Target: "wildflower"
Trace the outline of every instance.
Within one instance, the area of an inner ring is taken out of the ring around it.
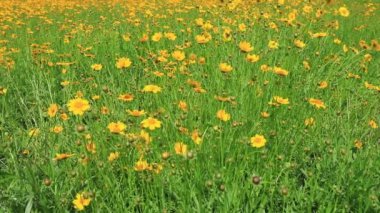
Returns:
[[[177,36],[173,33],[169,32],[170,33],[165,33],[164,36],[166,38],[169,40],[173,41],[176,40]]]
[[[131,66],[132,63],[130,59],[126,57],[121,57],[123,58],[119,58],[116,63],[116,67],[119,69],[127,68]]]
[[[348,17],[350,14],[349,10],[345,7],[340,7],[338,10],[340,15],[344,17]]]
[[[306,120],[304,122],[305,126],[313,126],[315,123],[315,119],[311,117],[311,118],[304,119]]]
[[[370,120],[369,122],[369,126],[374,129],[377,129],[378,128],[378,124],[373,120]]]
[[[278,42],[272,40],[268,42],[268,47],[271,49],[278,49],[279,45]]]
[[[118,99],[125,102],[129,102],[134,100],[134,95],[129,93],[127,93],[119,95]]]
[[[142,91],[144,92],[148,92],[155,93],[155,94],[161,92],[162,88],[156,85],[148,85],[144,86],[144,87]]]
[[[127,110],[127,111],[129,114],[130,115],[134,117],[139,117],[145,114],[145,111],[143,110]]]
[[[47,112],[48,116],[52,118],[53,117],[55,116],[58,111],[59,107],[57,104],[51,104],[48,109]]]
[[[270,117],[270,114],[267,112],[261,112],[261,117],[266,118]]]
[[[216,115],[216,117],[220,120],[225,122],[229,120],[230,120],[231,116],[231,115],[224,110],[219,110]]]
[[[326,81],[321,81],[323,82],[319,82],[319,84],[318,88],[320,89],[324,89],[328,87],[328,82]]]
[[[94,64],[90,67],[95,71],[100,71],[102,69],[102,65],[100,64]]]
[[[65,153],[59,154],[57,153],[55,157],[52,159],[55,161],[63,160],[71,157],[75,155],[73,154],[69,154]]]
[[[119,152],[111,152],[108,157],[108,161],[111,162],[118,159],[120,154]]]
[[[7,92],[7,88],[5,88],[0,86],[0,96],[3,95],[5,95]]]
[[[250,55],[252,54],[248,54],[246,57],[246,60],[249,62],[254,63],[258,61],[259,61],[260,57],[259,55],[254,54]]]
[[[278,75],[283,76],[287,76],[289,73],[290,72],[280,67],[275,66],[273,69],[273,72]]]
[[[119,121],[117,122],[111,122],[107,127],[111,133],[119,134],[123,132],[126,128],[127,127],[125,123]]]
[[[179,101],[178,105],[178,109],[179,107],[181,110],[186,112],[188,109],[187,103],[183,101]]]
[[[148,117],[150,118],[144,119],[141,123],[141,124],[143,128],[147,128],[151,130],[155,130],[157,128],[161,128],[161,121],[158,120],[152,117]]]
[[[303,41],[297,39],[295,40],[294,41],[294,45],[299,48],[303,49],[306,45]]]
[[[202,138],[199,134],[198,130],[197,129],[195,130],[191,133],[191,137],[194,143],[198,145],[202,143]]]
[[[174,147],[176,154],[186,156],[187,152],[188,152],[187,145],[181,142],[176,142],[178,143],[175,143]]]
[[[37,137],[40,133],[40,129],[38,128],[34,128],[30,129],[28,133],[29,137]]]
[[[162,33],[156,33],[152,36],[151,40],[155,42],[156,42],[160,41],[162,37]]]
[[[314,106],[318,109],[321,108],[325,109],[326,107],[323,101],[318,99],[310,98],[309,101],[310,104]]]
[[[362,149],[363,145],[362,141],[358,140],[355,140],[354,144],[355,148],[360,149]]]
[[[230,65],[226,63],[220,63],[219,66],[220,71],[224,73],[227,73],[232,71],[233,69],[234,68]]]
[[[62,132],[63,131],[63,127],[59,125],[55,126],[54,127],[50,129],[50,131],[55,133],[58,134]]]
[[[239,43],[239,47],[241,51],[247,53],[253,50],[253,48],[249,42],[243,41]]]
[[[146,160],[139,159],[141,160],[137,161],[134,167],[134,170],[137,171],[143,171],[148,169],[149,167],[149,165]]]
[[[250,145],[253,147],[258,148],[264,147],[267,141],[266,140],[264,136],[262,135],[256,134],[255,136],[251,137],[250,141]]]
[[[181,61],[185,59],[185,53],[182,51],[177,50],[173,52],[172,55],[173,58],[178,61]]]
[[[287,98],[283,98],[279,96],[274,96],[274,98],[273,98],[278,104],[287,105],[289,104],[289,99]]]
[[[88,197],[84,194],[86,193],[78,193],[77,195],[76,193],[76,198],[74,199],[72,203],[73,203],[75,209],[79,211],[81,211],[85,209],[85,207],[89,205],[91,201],[91,198]]]
[[[68,110],[74,114],[74,115],[78,115],[82,116],[84,113],[90,109],[90,105],[88,101],[84,99],[80,98],[76,98],[69,101],[67,105],[68,105]]]
[[[152,137],[148,134],[150,133],[143,131],[145,130],[141,130],[139,137],[144,141],[145,141],[146,144],[148,144],[152,142]]]

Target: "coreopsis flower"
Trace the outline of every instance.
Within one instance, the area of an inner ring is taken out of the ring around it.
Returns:
[[[253,48],[250,43],[246,41],[243,41],[239,43],[239,47],[241,51],[247,53],[252,51],[253,49]]]
[[[197,129],[195,130],[191,133],[191,137],[194,143],[198,145],[202,143],[202,138],[199,134],[198,130]]]
[[[344,17],[348,17],[350,14],[349,10],[345,7],[340,7],[338,10],[340,15]]]
[[[355,140],[354,144],[355,148],[360,149],[364,148],[363,147],[363,142],[359,140]]]
[[[134,117],[139,117],[146,114],[144,110],[138,110],[134,109],[136,110],[127,110],[128,114]]]
[[[265,112],[262,112],[260,113],[261,117],[265,118],[269,118],[270,116],[270,114],[269,113],[264,111]]]
[[[378,125],[375,120],[370,120],[369,122],[369,126],[374,129],[380,128],[378,126]]]
[[[72,204],[73,204],[75,209],[78,211],[83,211],[87,205],[88,206],[89,206],[91,202],[91,197],[90,199],[87,195],[86,197],[86,193],[82,193],[84,192],[76,194],[76,198],[73,200]]]
[[[144,87],[142,91],[145,92],[156,93],[154,94],[161,92],[162,88],[156,85],[148,85],[144,86]]]
[[[165,33],[164,36],[166,38],[169,40],[173,41],[176,40],[177,37],[174,33],[170,32],[169,33]]]
[[[182,142],[177,142],[177,144],[176,142],[174,146],[175,152],[175,153],[179,155],[186,156],[186,155],[188,151],[187,145]]]
[[[278,75],[283,76],[287,76],[289,73],[290,72],[280,67],[275,66],[273,69],[273,72]]]
[[[260,60],[260,56],[255,54],[250,55],[252,54],[247,54],[246,59],[248,62],[254,63]]]
[[[172,55],[173,58],[178,61],[183,61],[185,58],[185,53],[182,51],[177,50],[173,52]]]
[[[56,104],[50,104],[50,105],[47,111],[48,116],[52,118],[53,117],[55,117],[59,109],[59,106]]]
[[[50,129],[50,131],[55,133],[58,134],[62,132],[63,131],[63,127],[60,125],[56,125],[58,126],[54,126],[54,127]]]
[[[289,99],[287,98],[283,98],[279,96],[274,96],[273,98],[276,103],[283,105],[288,105],[289,103]]]
[[[271,40],[271,41],[268,42],[268,47],[271,49],[278,49],[279,45],[280,44],[276,41]]]
[[[31,137],[37,137],[40,133],[41,132],[39,128],[31,128],[28,133],[28,136]]]
[[[120,153],[118,152],[111,152],[108,157],[108,161],[111,162],[112,162],[118,159],[120,155]]]
[[[102,69],[102,65],[100,64],[94,64],[91,66],[92,70],[96,71],[100,71]]]
[[[149,165],[147,161],[145,160],[140,159],[140,160],[135,163],[134,170],[137,171],[143,171],[149,169]]]
[[[74,154],[60,153],[62,154],[57,153],[53,159],[55,161],[63,160],[71,157],[75,155]]]
[[[258,148],[264,147],[267,141],[263,135],[256,134],[255,136],[251,137],[250,141],[250,145],[253,147]]]
[[[294,45],[299,48],[303,49],[306,45],[304,42],[298,39],[295,39],[294,41]]]
[[[219,66],[219,70],[224,73],[228,73],[232,71],[233,69],[234,68],[230,65],[226,63],[220,63]]]
[[[80,98],[76,98],[71,100],[70,100],[67,105],[68,105],[68,110],[74,114],[75,115],[77,115],[82,116],[86,111],[90,110],[90,105],[88,101],[84,99]]]
[[[140,133],[139,137],[147,144],[151,143],[152,142],[152,138],[149,133],[144,131],[145,130],[141,130]]]
[[[0,86],[0,96],[3,95],[5,95],[7,92],[7,88],[3,87]]]
[[[118,100],[120,100],[126,102],[130,102],[134,100],[134,95],[129,93],[127,93],[119,95]]]
[[[328,82],[326,81],[322,81],[320,82],[319,83],[318,89],[319,88],[320,89],[324,89],[328,87]]]
[[[219,110],[216,115],[216,117],[220,120],[225,122],[229,120],[230,120],[231,116],[231,115],[224,110]]]
[[[132,62],[131,61],[128,57],[121,57],[123,58],[119,58],[116,63],[116,67],[119,69],[127,68],[131,66]]]
[[[188,107],[186,102],[184,101],[179,101],[178,106],[178,108],[185,112],[188,111]]]
[[[156,42],[160,41],[162,37],[162,33],[155,33],[151,38],[152,41]]]
[[[310,98],[308,101],[310,104],[314,106],[318,109],[322,108],[325,109],[326,107],[323,101],[318,99]]]
[[[150,118],[144,119],[141,123],[141,124],[143,128],[147,128],[151,130],[155,130],[157,128],[161,128],[161,121],[159,121],[159,120],[152,117],[148,117]]]
[[[119,134],[123,132],[126,128],[127,127],[125,123],[119,121],[117,122],[111,122],[107,127],[111,133]]]

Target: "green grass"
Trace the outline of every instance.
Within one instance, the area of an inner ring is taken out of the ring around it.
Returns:
[[[1,2],[0,6],[5,11],[0,14],[0,62],[0,87],[7,88],[7,93],[0,95],[0,212],[74,212],[73,202],[77,193],[86,192],[91,199],[91,204],[84,209],[89,212],[374,212],[380,211],[380,128],[371,128],[369,124],[371,120],[380,125],[380,92],[365,87],[365,82],[380,87],[380,53],[373,48],[365,49],[358,44],[362,40],[371,46],[371,39],[379,41],[379,3],[368,1],[353,1],[343,1],[350,12],[349,18],[334,12],[344,4],[340,0],[331,5],[299,1],[295,4],[278,5],[274,3],[243,4],[230,12],[225,5],[209,7],[186,2],[175,4],[150,1],[144,5],[123,1],[104,1],[47,3],[43,1],[28,3],[23,1]],[[149,145],[132,138],[131,134],[139,135],[142,129],[140,122],[150,116],[162,121],[162,127],[152,131],[146,128],[153,140]],[[67,103],[76,96],[79,90],[90,103],[92,108],[82,116],[75,116],[68,110]],[[213,37],[207,44],[198,44],[194,37],[205,31],[194,23],[198,17],[208,21],[219,31],[207,30]],[[167,62],[157,63],[160,50],[167,50],[170,55],[176,48],[186,52],[186,59],[180,63],[169,56]],[[140,158],[164,166],[158,175],[153,171],[135,171],[134,166]],[[239,51],[239,41],[249,41],[255,49],[250,54],[261,55],[258,62],[250,63],[245,60],[246,53]],[[127,124],[126,135],[113,134],[107,129],[108,123],[121,121]],[[263,72],[260,67],[265,64],[272,67],[279,66],[289,71],[289,76],[279,76],[272,72]],[[158,42],[150,41],[155,32],[174,32],[178,38],[174,41],[163,38]],[[250,138],[258,133],[268,140],[264,148],[250,147]],[[115,68],[116,60],[121,57],[131,58],[132,66],[122,70]],[[287,25],[279,19],[296,9],[298,14],[293,26]],[[175,154],[174,145],[177,141],[187,144],[189,153],[184,156]],[[276,95],[289,99],[290,105],[272,106],[268,104]],[[160,85],[162,92],[155,94],[140,92],[148,84]],[[46,111],[52,102],[61,106],[58,114],[51,119]],[[309,98],[322,99],[327,109],[318,109],[307,102]],[[215,115],[222,108],[232,115],[228,122],[220,121]],[[222,35],[224,27],[229,27],[234,35],[232,41],[224,43]],[[199,82],[206,93],[196,93],[188,83],[189,79]],[[144,109],[147,114],[138,118],[128,115],[127,109]],[[219,66],[224,61],[235,68],[231,73],[220,73]],[[133,102],[118,101],[118,95],[131,92],[134,96]],[[191,133],[197,129],[202,137],[202,142],[199,146],[192,141]],[[57,153],[75,154],[70,158],[58,161],[52,160]],[[295,38],[305,41],[306,47],[301,50],[292,44]],[[277,40],[281,46],[274,51],[267,47],[269,40]],[[180,110],[177,103],[182,100],[188,104],[188,112]],[[57,135],[49,129],[59,124],[65,129]],[[118,160],[108,162],[110,152],[120,152]],[[311,38],[310,33],[325,32],[329,35],[322,38]],[[311,5],[314,11],[308,15],[301,11],[305,5]],[[96,153],[91,153],[85,146],[90,143],[96,144]],[[27,133],[35,127],[41,131],[35,138]],[[97,63],[102,64],[102,71],[93,71],[90,66]],[[306,118],[314,118],[314,126],[304,126]],[[216,100],[216,96],[230,97],[232,101],[224,102]],[[328,87],[324,89],[317,88],[320,81],[328,81]],[[237,26],[243,22],[248,30],[240,33]],[[149,42],[139,42],[144,33],[149,34]],[[315,13],[318,8],[324,11],[324,16],[316,18]],[[70,116],[67,122],[59,118],[61,112]],[[260,184],[253,184],[252,179],[255,175],[261,178]],[[127,42],[121,37],[127,33],[131,34],[131,41]],[[268,28],[271,22],[277,23],[278,31]],[[194,63],[188,63],[191,53],[198,58]],[[370,62],[362,62],[366,54],[373,56]],[[101,114],[101,107],[108,107],[110,114]],[[339,21],[339,28],[330,27],[331,21]],[[349,73],[360,75],[360,79],[348,78]],[[312,69],[304,69],[303,61],[308,61]],[[166,74],[161,77],[154,76],[154,70]],[[170,158],[162,159],[163,152],[170,152]],[[67,67],[56,62],[74,62]],[[264,119],[260,114],[265,111],[271,116]],[[85,125],[85,131],[78,131],[77,125]],[[355,141],[361,141],[363,148],[355,147]],[[198,63],[200,56],[205,58],[206,64]],[[368,15],[362,15],[372,7],[376,8]],[[92,100],[93,95],[100,95],[100,100]],[[72,82],[67,86],[60,85],[64,81]],[[188,48],[181,48],[188,42],[192,42]],[[270,19],[259,14],[271,14]],[[70,43],[64,43],[65,37],[69,37]],[[340,44],[333,43],[336,38],[341,40]],[[14,66],[7,66],[6,62],[13,62]],[[180,132],[185,127],[189,133]],[[361,30],[353,29],[363,25]],[[88,164],[81,163],[88,158]],[[343,45],[349,48],[344,52]]]

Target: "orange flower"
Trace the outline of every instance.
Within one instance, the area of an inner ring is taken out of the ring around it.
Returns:
[[[55,161],[63,160],[71,157],[75,155],[73,154],[61,153],[63,154],[56,154],[56,156],[52,159]]]
[[[323,101],[318,99],[310,98],[309,101],[310,104],[314,106],[318,109],[321,108],[325,109],[326,107]]]
[[[58,111],[59,107],[57,104],[51,104],[48,109],[47,112],[47,113],[49,116],[50,117],[54,117]]]
[[[108,128],[111,133],[119,134],[123,132],[126,128],[127,127],[125,123],[119,121],[117,122],[112,122],[108,125],[107,129]]]

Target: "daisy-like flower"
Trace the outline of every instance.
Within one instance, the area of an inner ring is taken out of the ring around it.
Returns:
[[[145,111],[143,110],[138,110],[134,109],[136,110],[127,110],[128,114],[134,117],[139,117],[143,115],[145,115]]]
[[[225,122],[229,120],[230,120],[231,116],[231,115],[224,110],[219,110],[216,115],[216,117],[220,120]]]
[[[260,56],[255,54],[249,54],[246,56],[246,60],[249,62],[254,63],[260,60]]]
[[[375,129],[379,128],[377,123],[375,122],[377,121],[371,120],[369,122],[369,126],[374,129]]]
[[[75,209],[79,211],[80,211],[84,210],[86,206],[90,205],[91,200],[92,199],[88,197],[87,198],[86,193],[78,193],[77,195],[76,193],[76,197],[73,201],[72,204],[73,204]]]
[[[182,142],[177,142],[177,144],[176,142],[174,146],[175,152],[175,153],[179,155],[186,156],[186,155],[188,151],[187,145]]]
[[[289,103],[289,99],[287,98],[283,98],[279,96],[274,96],[273,98],[276,103],[283,105],[288,105]]]
[[[150,118],[144,119],[141,123],[141,124],[143,128],[147,128],[151,130],[155,130],[157,128],[161,128],[161,121],[159,121],[159,120],[152,117],[148,117]]]
[[[258,148],[264,147],[267,141],[263,135],[256,134],[255,136],[251,137],[250,141],[250,145],[253,147]]]
[[[133,94],[127,93],[119,95],[118,99],[125,102],[129,102],[134,100],[134,98]]]
[[[69,101],[67,105],[68,105],[68,110],[74,114],[74,115],[78,115],[81,116],[87,111],[90,109],[90,105],[88,101],[84,99],[80,98],[76,98]]]
[[[75,155],[74,154],[60,153],[62,154],[57,153],[55,157],[52,159],[55,161],[63,160],[71,157]]]
[[[142,91],[145,92],[156,93],[154,94],[161,92],[162,88],[156,85],[148,85],[144,86],[144,87]]]
[[[120,153],[118,152],[111,152],[108,157],[108,161],[111,162],[118,159],[120,155]]]
[[[127,68],[131,66],[132,62],[131,61],[128,57],[121,57],[123,58],[119,58],[116,63],[116,67],[119,69]]]
[[[253,48],[250,43],[246,41],[243,41],[239,43],[239,47],[241,51],[247,53],[252,51],[253,49]]]
[[[294,41],[294,45],[299,48],[302,49],[307,45],[302,41],[298,39],[295,39]]]
[[[134,170],[137,171],[143,171],[149,169],[149,165],[147,161],[145,160],[140,159],[140,160],[135,163]]]
[[[280,44],[276,41],[271,40],[271,41],[268,42],[268,47],[271,49],[278,49],[279,45]]]
[[[94,64],[90,67],[95,71],[100,71],[102,69],[102,65],[100,64]]]
[[[123,132],[126,128],[127,127],[125,123],[119,121],[117,122],[112,122],[108,125],[107,129],[108,128],[111,133],[119,134]]]
[[[183,61],[185,58],[185,53],[182,51],[177,50],[173,52],[172,55],[173,58],[178,61]]]
[[[52,118],[53,116],[54,118],[57,113],[59,109],[59,106],[56,104],[51,104],[48,109],[47,112],[48,116]]]
[[[348,17],[350,14],[349,10],[345,7],[340,7],[338,10],[340,15],[344,17]]]
[[[323,101],[319,99],[310,98],[308,101],[310,104],[314,106],[318,109],[322,108],[323,109],[327,108],[326,107]]]
[[[232,71],[233,69],[234,68],[230,65],[226,63],[220,63],[219,66],[220,71],[224,73],[228,73]]]

